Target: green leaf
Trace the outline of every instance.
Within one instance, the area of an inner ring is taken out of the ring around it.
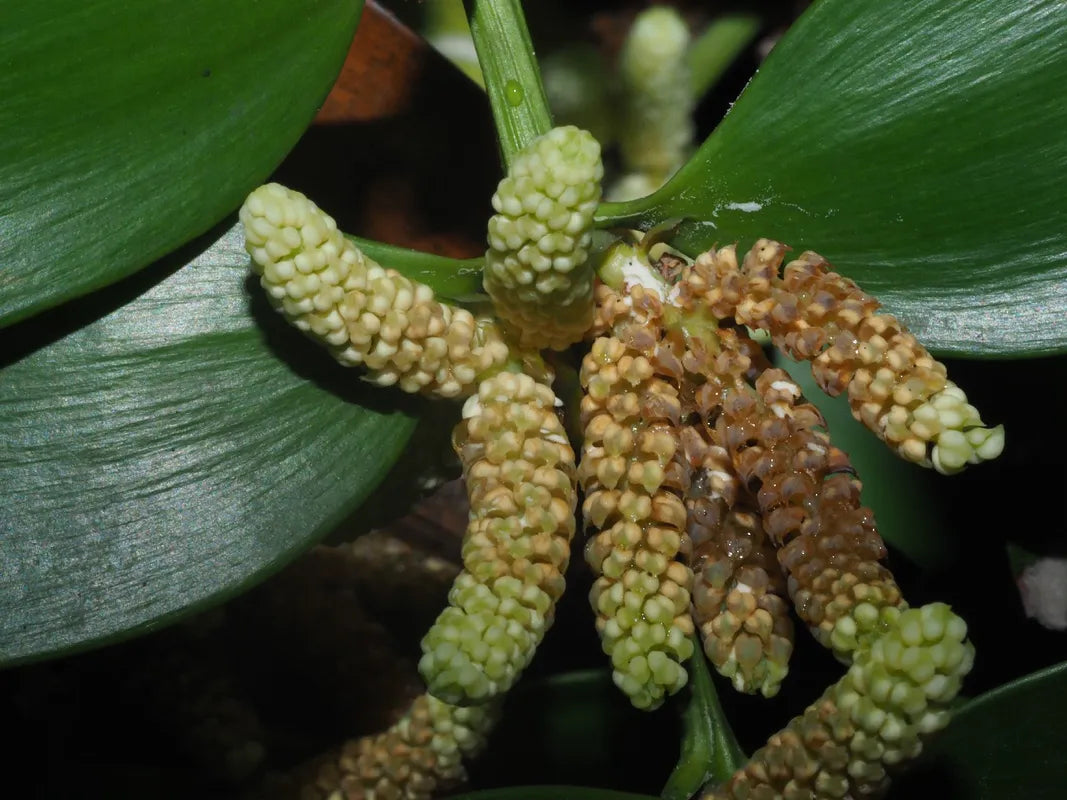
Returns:
[[[530,771],[534,776],[548,774],[554,782],[567,783],[576,779],[597,782],[598,773],[615,766],[621,753],[618,732],[645,720],[644,712],[636,712],[614,685],[608,672],[602,669],[586,669],[554,675],[539,680],[522,682],[508,699],[502,720],[489,747],[502,749],[504,753],[518,752],[538,766]],[[514,782],[520,782],[529,776],[519,776]]]
[[[501,719],[484,754],[471,767],[472,787],[482,788],[534,784],[582,785],[642,793],[654,793],[677,759],[678,715],[672,708],[654,713],[636,709],[614,684],[609,670],[599,668],[574,670],[521,682],[506,700]],[[583,649],[596,663],[602,659],[590,618],[582,614],[588,607],[582,587],[570,585],[558,613],[558,627],[549,635],[531,669],[535,671],[559,660],[584,659]]]
[[[50,656],[143,631],[236,593],[284,565],[359,505],[397,458],[414,426],[407,397],[369,387],[276,315],[251,277],[240,226],[233,226],[200,252],[190,249],[129,281],[3,332],[0,348],[10,358],[0,377],[0,503],[0,664]],[[183,267],[145,291],[145,283],[187,262]],[[90,323],[104,301],[114,309]]]
[[[680,757],[661,794],[663,800],[690,800],[702,786],[710,781],[722,783],[746,763],[747,759],[736,739],[723,711],[699,640],[694,639],[695,654],[689,663],[690,681],[690,697],[683,719],[684,729]]]
[[[693,254],[717,243],[740,241],[746,248],[760,235],[778,239],[800,251],[813,248],[887,304],[933,350],[991,357],[1067,351],[1067,206],[1062,199],[1067,177],[1067,105],[1059,100],[1067,75],[1067,4],[1053,0],[1014,5],[998,0],[934,0],[903,4],[872,0],[823,0],[814,4],[780,42],[730,112],[689,163],[656,195],[632,203],[602,206],[600,225],[647,226],[671,217],[689,217],[674,243]]]
[[[971,701],[955,716],[948,728],[935,738],[920,764],[900,781],[891,797],[928,796],[952,797],[956,800],[1059,800],[1067,783],[1067,761],[1063,758],[1067,743],[1067,727],[1062,719],[1067,705],[1067,666],[1065,662],[1010,683]]]
[[[0,326],[128,276],[209,228],[239,204],[245,193],[270,173],[308,125],[339,70],[353,34],[362,0],[165,0],[134,4],[123,0],[7,0],[0,16],[0,47],[6,68],[0,71],[0,289]]]
[[[784,357],[777,360],[776,365],[787,371],[801,388],[806,399],[816,405],[823,414],[833,443],[847,453],[863,484],[862,503],[873,510],[881,536],[916,564],[927,569],[949,567],[960,546],[957,530],[948,521],[937,495],[944,479],[928,470],[902,460],[852,416],[847,397],[828,398],[816,385],[808,362],[799,363]]]

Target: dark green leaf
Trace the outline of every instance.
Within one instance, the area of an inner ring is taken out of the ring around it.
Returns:
[[[601,223],[648,226],[668,217],[689,217],[675,243],[692,254],[718,243],[740,241],[746,248],[760,235],[778,239],[799,250],[815,249],[881,299],[934,350],[970,355],[1035,354],[1067,350],[1067,205],[1062,201],[1067,175],[1067,105],[1060,100],[1067,77],[1067,4],[1054,0],[1012,4],[997,0],[934,0],[905,4],[871,0],[823,0],[814,4],[780,42],[724,120],[689,164],[652,198],[602,208]]]
[[[661,793],[663,800],[687,800],[695,795],[702,786],[710,781],[723,782],[744,765],[747,759],[736,739],[721,707],[700,642],[694,639],[695,653],[688,666],[690,677],[690,696],[683,720],[684,730],[679,761]]]
[[[652,713],[636,709],[614,684],[609,670],[600,668],[570,671],[520,683],[504,705],[502,718],[489,743],[488,749],[471,767],[472,785],[479,788],[534,784],[584,785],[624,791],[655,793],[677,758],[678,714],[672,706]],[[563,646],[568,658],[587,647],[596,660],[601,659],[590,618],[581,615],[588,603],[580,585],[569,584],[556,624],[568,630],[554,629],[542,646],[532,671],[563,654],[551,650]],[[568,637],[562,646],[558,635]]]
[[[951,797],[955,800],[1060,800],[1067,785],[1067,729],[1063,717],[1067,702],[1067,662],[1025,677],[977,698],[966,705],[953,719],[948,728],[935,739],[920,765],[899,782],[894,797],[925,796]]]
[[[352,36],[363,0],[161,0],[146,4],[121,0],[8,0],[0,13],[0,98],[0,311],[0,326],[117,280],[141,268],[209,228],[239,204],[244,194],[268,175],[307,126],[338,72]]]
[[[5,331],[2,351],[61,337],[4,367],[0,382],[0,501],[0,664],[53,655],[145,629],[235,593],[277,569],[325,533],[369,494],[402,450],[415,422],[395,407],[408,399],[360,384],[357,371],[344,369],[274,314],[251,278],[240,228],[235,225],[201,253],[189,252],[133,279],[139,284],[188,260],[188,264],[132,300],[129,281]],[[89,324],[85,317],[104,298],[118,309]]]

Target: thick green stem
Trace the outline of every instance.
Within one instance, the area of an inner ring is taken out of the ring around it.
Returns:
[[[690,662],[690,699],[683,717],[684,730],[680,758],[661,794],[663,800],[687,800],[708,782],[722,783],[744,765],[747,759],[736,739],[722,709],[699,642],[694,638],[695,656]]]
[[[466,0],[472,35],[485,80],[501,150],[505,165],[510,166],[513,157],[536,137],[548,132],[552,126],[552,120],[530,36],[525,22],[521,0]]]

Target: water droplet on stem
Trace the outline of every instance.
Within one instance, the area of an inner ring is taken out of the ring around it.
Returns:
[[[521,85],[516,80],[512,79],[507,81],[504,88],[505,96],[509,104],[513,107],[517,107],[524,101],[524,91]]]

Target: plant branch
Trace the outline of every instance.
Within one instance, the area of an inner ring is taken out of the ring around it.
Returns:
[[[509,167],[514,156],[534,138],[547,132],[553,125],[532,43],[525,21],[521,0],[464,0],[470,16],[471,31],[485,81],[504,162]]]
[[[680,758],[661,794],[663,800],[688,800],[708,781],[724,782],[748,760],[738,743],[722,709],[699,642],[694,640],[696,656],[690,661],[690,699],[683,717],[684,730]]]

